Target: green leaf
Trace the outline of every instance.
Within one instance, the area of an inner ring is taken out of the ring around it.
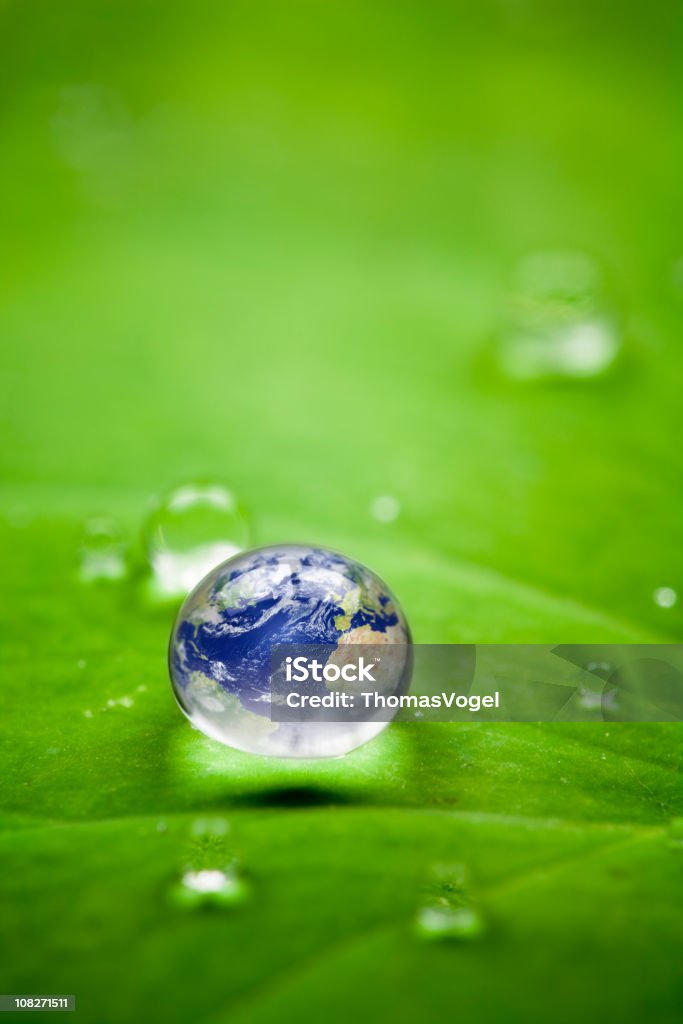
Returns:
[[[421,643],[659,643],[681,639],[682,601],[663,608],[652,596],[662,586],[683,595],[680,451],[681,257],[679,11],[615,3],[405,5],[152,3],[0,3],[2,193],[0,539],[0,711],[0,986],[5,993],[76,993],[79,1018],[101,1024],[159,1019],[171,1024],[385,1021],[397,1022],[673,1024],[679,1014],[683,876],[680,724],[397,725],[343,760],[283,763],[232,753],[192,731],[175,706],[165,671],[172,611],[149,605],[139,534],[151,495],[201,476],[223,478],[255,516],[254,544],[291,541],[327,544],[365,562],[390,582]],[[621,358],[603,378],[522,383],[507,378],[494,361],[506,283],[520,256],[553,246],[586,250],[606,269],[620,326]],[[77,577],[83,522],[96,513],[120,520],[131,557],[126,581],[85,585]],[[224,899],[177,899],[188,870],[225,873]],[[392,495],[401,507],[395,523],[379,523],[369,511],[378,495]],[[447,920],[440,936],[424,926],[425,900]]]

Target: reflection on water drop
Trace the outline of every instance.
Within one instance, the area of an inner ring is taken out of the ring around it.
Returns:
[[[655,590],[653,596],[655,602],[659,607],[667,609],[671,608],[677,603],[678,597],[677,593],[673,588],[666,586],[660,587]]]
[[[521,261],[515,274],[507,318],[500,335],[498,347],[499,365],[506,375],[516,380],[535,380],[551,378],[584,379],[601,375],[614,363],[621,345],[617,322],[605,298],[600,270],[591,258],[583,252],[535,252]]]
[[[85,525],[80,548],[80,579],[84,582],[91,582],[103,580],[121,580],[127,573],[126,556],[126,544],[121,529],[114,519],[104,517],[91,518]]]
[[[479,937],[485,930],[485,921],[473,901],[467,879],[467,871],[463,864],[436,864],[431,868],[424,892],[422,903],[418,910],[416,921],[416,931],[419,937],[426,940],[469,940]]]
[[[584,688],[580,688],[578,698],[578,704],[581,709],[590,711],[601,709],[602,703],[602,693]]]
[[[189,483],[174,490],[153,510],[143,529],[143,537],[152,572],[151,596],[164,600],[184,597],[212,569],[221,562],[243,550],[249,543],[250,533],[249,523],[245,511],[232,492],[219,483]]]
[[[385,523],[390,523],[397,519],[400,512],[400,503],[395,497],[388,495],[380,495],[373,499],[370,505],[370,510],[371,514],[378,522]]]

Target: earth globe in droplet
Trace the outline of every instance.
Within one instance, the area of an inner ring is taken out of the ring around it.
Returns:
[[[380,577],[356,561],[325,548],[300,545],[279,545],[241,553],[216,566],[189,594],[178,614],[170,639],[169,668],[176,700],[193,725],[208,736],[238,750],[261,755],[308,758],[341,756],[372,739],[387,726],[387,713],[382,721],[371,715],[362,720],[278,721],[271,717],[272,688],[271,677],[273,648],[282,645],[313,645],[334,655],[348,650],[347,645],[381,646],[391,656],[386,659],[391,678],[384,681],[384,692],[405,693],[412,668],[410,628],[396,599]]]

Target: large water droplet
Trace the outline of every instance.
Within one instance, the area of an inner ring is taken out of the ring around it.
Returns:
[[[92,582],[102,580],[118,580],[123,578],[127,571],[126,558],[127,546],[120,527],[116,521],[107,517],[94,517],[86,522],[80,548],[80,565],[79,574],[82,582]]]
[[[605,297],[600,269],[584,252],[534,252],[521,261],[515,273],[506,321],[502,328],[498,345],[498,362],[505,374],[516,380],[534,380],[550,378],[585,379],[602,375],[614,362],[620,349],[621,341],[616,319]]]
[[[419,937],[428,940],[469,940],[479,937],[485,930],[485,921],[473,900],[465,866],[461,864],[438,864],[431,867],[424,891],[423,901],[418,910],[416,921],[416,930]]]
[[[151,594],[158,599],[173,599],[183,597],[216,565],[241,551],[248,545],[250,534],[249,522],[244,509],[233,493],[220,483],[198,482],[184,485],[175,489],[160,502],[150,515],[144,527],[143,537],[152,572]]]

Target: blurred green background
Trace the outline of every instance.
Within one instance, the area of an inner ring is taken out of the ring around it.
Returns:
[[[161,1016],[170,1021],[362,1020],[573,1021],[675,1020],[681,995],[680,726],[401,726],[339,762],[280,764],[225,751],[191,731],[172,703],[164,656],[172,612],[144,600],[139,532],[151,495],[203,476],[222,479],[253,512],[255,544],[290,540],[328,544],[372,566],[398,594],[420,642],[674,642],[681,637],[681,601],[657,604],[658,587],[683,594],[680,432],[683,302],[681,14],[678,5],[549,2],[417,3],[6,2],[0,4],[2,550],[2,855],[1,988],[8,993],[76,992],[80,1017],[101,1023]],[[554,248],[584,251],[603,268],[621,339],[619,358],[601,375],[520,382],[502,372],[496,357],[511,274],[527,254]],[[179,909],[169,896],[196,849],[193,827],[208,814],[225,819],[252,895],[242,907]],[[425,878],[439,862],[466,864],[484,933],[461,941],[426,943],[414,930]],[[77,577],[82,524],[92,515],[114,516],[130,541],[131,576],[121,584],[84,584]],[[376,496],[394,496],[401,514],[388,524],[370,514]]]

